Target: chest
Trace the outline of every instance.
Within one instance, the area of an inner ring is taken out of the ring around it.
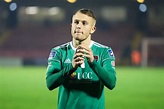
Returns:
[[[70,79],[73,80],[88,80],[86,81],[91,80],[96,80],[97,82],[98,78],[95,72],[91,69],[89,64],[87,60],[87,58],[85,58],[85,63],[84,61],[85,65],[85,68],[78,67],[76,71],[72,72],[71,76],[70,74]],[[68,50],[64,52],[61,61],[62,59],[62,66],[64,67],[68,65],[68,64],[72,64],[73,57],[75,53],[75,51],[73,50]],[[94,50],[93,49],[94,58],[98,63],[99,64],[101,65],[102,64],[101,61],[101,53],[97,52]]]

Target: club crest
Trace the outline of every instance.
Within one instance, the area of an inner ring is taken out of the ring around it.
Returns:
[[[49,56],[49,59],[51,59],[55,57],[56,55],[56,51],[52,51]]]
[[[94,58],[97,62],[99,58],[98,56],[94,56]]]
[[[112,50],[110,49],[109,48],[108,53],[110,57],[114,57],[114,54]]]

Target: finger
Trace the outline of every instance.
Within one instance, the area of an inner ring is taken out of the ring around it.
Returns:
[[[84,54],[80,52],[79,53],[75,53],[74,58],[74,59],[78,57],[84,57]]]
[[[84,54],[84,57],[89,58],[92,56],[89,54]]]
[[[76,57],[78,58],[74,59],[75,62],[84,61],[84,58],[80,57]]]
[[[89,51],[85,49],[78,49],[78,51],[77,49],[78,53],[89,54],[90,54],[90,51]]]
[[[88,51],[89,51],[90,48],[84,45],[79,45],[79,49],[84,49]]]
[[[79,49],[78,50],[77,48],[76,53],[83,53],[83,49],[81,48]]]

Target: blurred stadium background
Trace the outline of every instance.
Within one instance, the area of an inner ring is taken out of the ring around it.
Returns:
[[[112,47],[114,51],[116,57],[117,65],[121,65],[154,66],[159,66],[164,65],[164,49],[163,51],[164,43],[163,39],[164,35],[164,0],[126,0],[122,1],[118,0],[1,0],[0,3],[0,58],[1,60],[0,65],[45,65],[48,63],[46,61],[49,54],[51,48],[58,45],[71,40],[70,31],[70,26],[72,14],[79,8],[89,8],[93,10],[96,15],[97,19],[97,31],[93,34],[92,38],[97,41],[101,43]]]
[[[45,72],[49,53],[52,47],[59,45],[71,40],[70,30],[71,18],[73,13],[80,8],[90,8],[96,14],[97,20],[97,31],[92,35],[92,39],[105,45],[112,47],[115,54],[116,59],[118,82],[116,89],[113,91],[106,93],[107,104],[107,109],[110,107],[117,109],[163,109],[164,93],[164,50],[164,0],[0,0],[0,109],[27,109],[31,108],[35,109],[56,108],[57,94],[56,89],[53,94],[48,92],[45,85]],[[18,67],[11,67],[16,66]],[[124,67],[129,66],[131,67]]]

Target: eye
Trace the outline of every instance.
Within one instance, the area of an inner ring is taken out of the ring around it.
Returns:
[[[85,21],[82,22],[83,25],[86,25],[89,24]]]
[[[79,21],[77,20],[74,21],[75,24],[79,24]]]

